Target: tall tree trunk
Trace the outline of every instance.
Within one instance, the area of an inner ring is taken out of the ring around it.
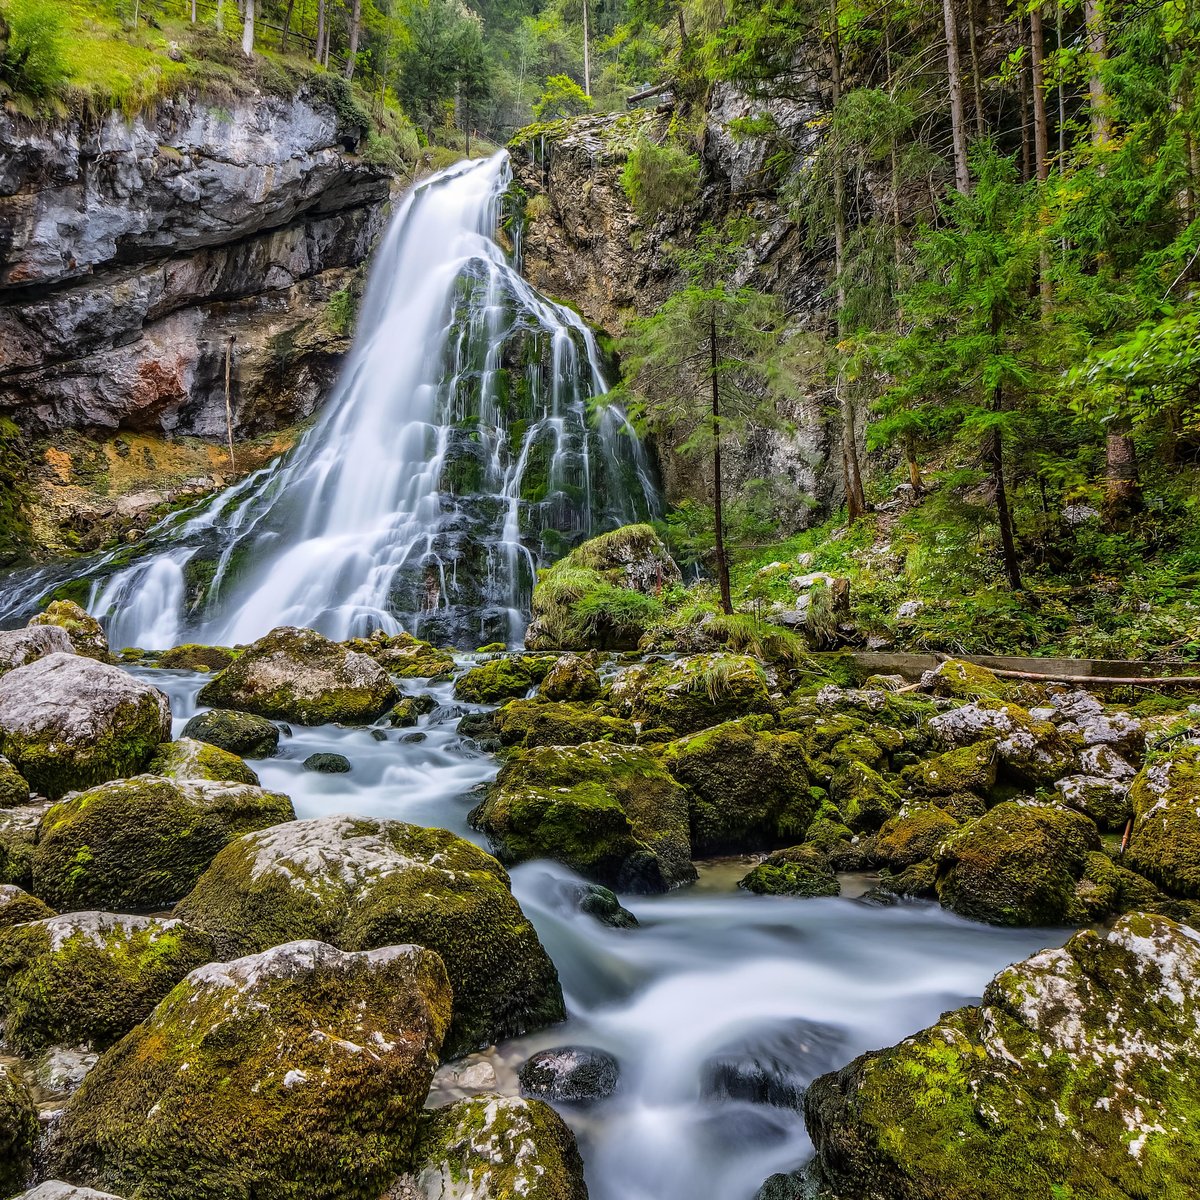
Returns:
[[[970,180],[964,112],[963,85],[959,52],[957,20],[954,8],[954,0],[943,0],[943,10],[947,63],[948,82],[950,97],[956,188],[963,195],[970,193]]]
[[[1062,172],[1065,162],[1066,114],[1066,104],[1063,66],[1060,58],[1057,67],[1058,82],[1057,87],[1058,128],[1057,133],[1058,147],[1057,151],[1058,167]],[[1063,48],[1063,0],[1057,0],[1056,9],[1056,48],[1060,56]]]
[[[255,21],[257,0],[245,0],[245,13],[241,46],[243,54],[248,57],[252,56],[253,52],[255,32]]]
[[[715,555],[722,608],[727,615],[733,612],[728,561],[724,533],[723,492],[721,443],[718,355],[718,342],[715,317],[712,313],[709,324],[710,360],[711,413],[713,445]]]
[[[218,32],[224,32],[224,23],[223,6],[224,0],[217,0],[215,18],[215,26]]]
[[[1139,465],[1130,422],[1126,416],[1114,419],[1106,439],[1106,473],[1104,507],[1105,521],[1111,525],[1117,525],[1142,507]]]
[[[584,91],[586,95],[591,95],[589,16],[589,0],[582,0],[583,40]]]
[[[1020,79],[1021,152],[1022,182],[1028,182],[1033,176],[1033,154],[1030,133],[1029,104],[1029,83],[1028,72],[1022,69],[1019,73]],[[1023,19],[1018,15],[1018,31],[1022,40],[1024,39]]]
[[[349,42],[343,77],[350,81],[354,74],[361,27],[361,0],[353,0],[352,12],[349,27]]]
[[[1030,35],[1035,164],[1036,178],[1039,184],[1046,184],[1049,175],[1048,122],[1044,71],[1045,57],[1044,32],[1040,8],[1036,4],[1030,11]],[[1039,284],[1043,317],[1048,316],[1053,306],[1053,284],[1051,279],[1049,246],[1043,237],[1039,252]]]
[[[968,0],[967,5],[969,50],[971,59],[976,135],[980,140],[985,136],[986,130],[983,101],[983,85],[978,46],[977,30],[975,14],[975,0]]]
[[[326,35],[326,0],[318,0],[317,28],[314,51],[315,60],[319,65],[322,57],[324,40]]]
[[[899,278],[903,260],[903,239],[901,229],[901,205],[900,190],[901,182],[898,153],[894,138],[890,148],[890,176],[892,197],[893,251],[897,274],[896,288],[899,288]],[[892,61],[891,22],[885,18],[885,61],[888,95],[894,99],[894,85]]]
[[[281,34],[280,47],[281,53],[286,53],[289,32],[289,28],[293,12],[295,0],[288,0],[285,11]]]
[[[991,478],[997,510],[1004,568],[1010,587],[1014,590],[1022,590],[1023,586],[1015,544],[1011,514],[1004,475],[1003,446],[1002,434],[994,428],[987,431],[983,440],[982,457]],[[1002,389],[997,385],[993,394],[993,406],[998,412],[1003,402]]]
[[[1088,89],[1091,114],[1092,138],[1094,146],[1101,147],[1110,139],[1110,129],[1107,114],[1107,99],[1101,69],[1107,57],[1107,45],[1100,0],[1084,0],[1084,15],[1090,60]]]
[[[197,23],[197,0],[191,0],[190,9],[190,23],[194,25]]]

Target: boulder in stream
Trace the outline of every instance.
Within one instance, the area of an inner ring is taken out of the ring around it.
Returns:
[[[54,916],[56,912],[41,900],[31,895],[18,886],[11,884],[0,884],[0,930],[13,926]]]
[[[44,625],[15,630],[0,631],[0,675],[54,653],[74,653],[74,648],[65,630],[53,625]]]
[[[546,656],[526,655],[502,655],[477,665],[458,679],[455,685],[455,696],[468,703],[486,704],[497,703],[524,696],[545,678],[553,662]]]
[[[1135,817],[1133,833],[1128,852],[1129,865],[1175,895],[1200,900],[1200,746],[1185,746],[1158,758],[1143,769],[1132,783],[1131,796]]]
[[[590,742],[608,741],[633,743],[637,733],[631,722],[607,714],[585,704],[534,699],[514,699],[493,713],[493,726],[502,745],[528,747],[577,745]]]
[[[99,621],[75,602],[63,599],[51,602],[45,610],[31,619],[28,624],[30,628],[47,627],[57,627],[64,630],[75,653],[103,663],[113,663],[115,659],[110,650],[106,635]]]
[[[237,755],[207,742],[186,736],[161,745],[147,765],[147,773],[165,778],[179,780],[205,780],[258,786],[260,781],[256,773]]]
[[[214,709],[194,715],[184,726],[181,737],[201,741],[244,758],[267,758],[276,753],[281,732],[271,721],[253,714],[224,709]]]
[[[32,1167],[38,1134],[38,1112],[28,1088],[15,1065],[0,1062],[0,1195],[13,1195],[26,1185]]]
[[[556,659],[539,687],[539,695],[547,701],[592,702],[600,696],[602,688],[601,681],[598,673],[587,657],[574,654],[565,654]]]
[[[583,1104],[610,1097],[616,1090],[619,1078],[619,1065],[617,1059],[607,1052],[593,1047],[567,1046],[539,1051],[526,1060],[518,1072],[521,1095],[557,1103]]]
[[[826,856],[811,845],[799,845],[774,852],[748,872],[739,882],[739,888],[761,895],[790,896],[807,898],[840,895],[840,886]]]

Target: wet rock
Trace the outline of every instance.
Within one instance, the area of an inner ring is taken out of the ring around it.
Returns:
[[[148,1015],[154,1007],[189,971],[212,958],[213,946],[209,938],[176,920],[111,914],[91,911],[55,916],[0,931],[0,1013],[4,1018],[4,1040],[19,1053],[32,1054],[57,1044],[102,1049],[114,1043]]]
[[[181,737],[197,740],[211,744],[238,756],[249,758],[268,758],[276,752],[280,736],[280,730],[266,718],[231,710],[215,709],[195,715],[184,726]]]
[[[55,625],[46,625],[8,631],[0,631],[0,675],[54,653],[73,653],[74,649],[66,631]]]
[[[44,1182],[14,1198],[14,1200],[122,1200],[113,1194],[56,1180]]]
[[[492,712],[481,712],[479,713],[467,713],[459,720],[458,731],[462,737],[472,739],[481,750],[493,752],[502,748],[496,723],[496,714]]]
[[[167,906],[187,894],[220,849],[243,834],[295,818],[289,797],[248,785],[196,779],[174,780],[145,775],[107,783],[67,798],[53,806],[43,817],[32,863],[33,891],[59,908],[90,907],[149,909]]]
[[[27,1182],[33,1163],[38,1130],[38,1113],[28,1088],[15,1066],[0,1062],[0,1194],[11,1195],[20,1190]]]
[[[8,809],[0,809],[0,883],[15,884],[23,888],[31,887],[32,877],[32,858],[41,819],[51,806],[49,801],[36,804],[30,804]]]
[[[946,746],[965,747],[985,741],[994,742],[997,755],[1003,767],[1019,781],[1033,786],[1048,785],[1072,771],[1077,763],[1077,749],[1052,723],[1036,721],[1028,711],[1009,701],[983,700],[938,714],[929,723],[931,732]]]
[[[183,737],[160,746],[146,768],[148,774],[176,780],[204,780],[244,784],[255,786],[259,785],[259,777],[239,756],[208,742],[187,737]]]
[[[762,895],[805,897],[835,896],[840,894],[840,886],[826,857],[811,845],[800,845],[775,852],[751,870],[738,884],[740,888]]]
[[[398,697],[397,689],[381,666],[368,656],[347,649],[312,630],[281,626],[258,640],[200,690],[198,702],[310,725],[333,722],[370,723],[389,709]]]
[[[103,663],[114,663],[115,659],[110,650],[106,636],[100,622],[71,600],[55,600],[44,611],[31,619],[28,624],[32,629],[45,626],[62,628],[66,633],[75,653]]]
[[[984,698],[1001,700],[1009,698],[1014,692],[1013,684],[1001,679],[986,668],[965,661],[949,659],[940,664],[935,670],[924,673],[920,680],[920,689],[942,697],[965,700],[973,700]]]
[[[601,691],[601,682],[597,672],[587,659],[579,655],[567,654],[557,658],[539,687],[539,696],[549,701],[589,702],[598,698]]]
[[[797,1109],[801,1107],[804,1092],[813,1079],[834,1067],[844,1056],[845,1037],[836,1027],[815,1022],[798,1019],[778,1022],[722,1045],[703,1065],[700,1085],[702,1098],[739,1101]]]
[[[27,922],[54,916],[56,912],[41,900],[13,884],[0,884],[0,930]]]
[[[514,752],[508,759],[483,803],[470,813],[472,824],[486,833],[502,859],[510,863],[549,857],[598,882],[629,891],[660,892],[696,877],[690,861],[687,795],[652,754],[641,748],[604,742],[570,747],[548,746]]]
[[[986,798],[997,782],[998,758],[995,742],[988,740],[938,754],[904,770],[903,777],[916,791],[934,797],[947,797],[969,793]]]
[[[901,871],[935,855],[941,844],[958,826],[958,822],[941,808],[931,805],[906,805],[897,816],[890,819],[884,824],[875,840],[875,857],[880,864],[895,872]]]
[[[579,911],[592,916],[601,923],[612,928],[626,929],[638,926],[638,920],[632,913],[621,905],[616,894],[607,888],[597,884],[588,884],[574,886],[575,897]]]
[[[456,1194],[476,1200],[505,1200],[515,1196],[527,1200],[587,1200],[582,1164],[573,1134],[555,1111],[541,1101],[485,1094],[434,1111],[427,1120],[410,1172],[395,1181],[382,1200],[443,1200]]]
[[[939,848],[937,890],[942,904],[963,916],[998,925],[1061,925],[1070,918],[1076,884],[1083,872],[1088,853],[1100,847],[1096,826],[1085,816],[1068,810],[1008,801],[1002,803],[947,837]]]
[[[759,732],[752,723],[735,720],[672,743],[663,761],[676,780],[687,787],[692,853],[696,856],[765,849],[802,840],[818,806],[811,789],[802,739],[796,733]]]
[[[455,686],[455,696],[468,703],[491,704],[527,695],[532,689],[544,679],[551,665],[551,660],[547,657],[528,655],[499,657],[478,665],[459,678]]]
[[[868,836],[857,835],[844,824],[840,813],[833,805],[825,804],[819,809],[807,833],[805,844],[823,856],[834,871],[853,871],[866,869],[873,859],[874,839]]]
[[[37,791],[52,798],[111,779],[138,773],[159,745],[171,737],[170,707],[165,694],[131,677],[124,671],[75,654],[56,653],[8,672],[0,680],[0,750]]]
[[[830,782],[829,793],[847,825],[856,832],[875,831],[900,808],[901,800],[899,792],[875,770],[863,762],[852,760],[841,765],[835,770]]]
[[[510,701],[493,714],[493,726],[503,746],[535,747],[540,746],[566,746],[607,740],[617,742],[632,743],[637,735],[632,723],[576,703],[518,699]]]
[[[38,1086],[55,1095],[69,1095],[75,1093],[99,1058],[99,1052],[57,1046],[49,1049],[38,1060],[35,1070],[35,1078]]]
[[[6,757],[0,756],[0,807],[5,808],[22,805],[28,802],[31,794],[29,784]]]
[[[1139,721],[1124,712],[1106,713],[1102,704],[1096,697],[1082,690],[1050,689],[1050,703],[1057,711],[1060,729],[1065,733],[1073,734],[1080,738],[1085,746],[1109,745],[1124,753],[1137,753],[1143,747],[1145,736]]]
[[[1132,782],[1131,797],[1135,820],[1128,853],[1129,865],[1174,895],[1200,900],[1200,747],[1184,747],[1147,765]]]
[[[303,765],[306,770],[326,774],[337,774],[350,772],[352,768],[350,760],[341,754],[323,752],[310,755],[305,759]]]
[[[1123,828],[1132,812],[1129,782],[1109,777],[1080,774],[1067,777],[1056,781],[1055,785],[1063,804],[1088,816],[1103,830],[1118,831]]]
[[[350,951],[412,941],[441,954],[454,989],[454,1018],[444,1051],[450,1056],[560,1020],[564,1014],[557,972],[509,889],[507,872],[478,847],[442,829],[427,829],[397,821],[337,816],[284,824],[244,836],[223,849],[175,913],[212,934],[222,955],[257,951],[299,937],[316,937]]]
[[[619,1065],[616,1058],[605,1051],[590,1047],[568,1046],[540,1051],[529,1058],[520,1068],[519,1080],[522,1096],[558,1103],[584,1104],[609,1097],[616,1091],[619,1078]]]
[[[165,669],[173,669],[207,673],[219,671],[231,664],[238,656],[238,651],[227,647],[195,644],[184,644],[161,652],[156,658],[154,666]]]
[[[417,1124],[450,1015],[451,990],[438,955],[414,946],[397,945],[350,954],[319,942],[301,940],[227,963],[213,963],[195,970],[162,1001],[146,1021],[102,1057],[66,1110],[56,1144],[54,1168],[71,1179],[138,1195],[151,1178],[157,1194],[213,1200],[252,1193],[267,1200],[304,1196],[316,1200],[379,1195],[412,1151]]]
[[[436,698],[427,694],[413,696],[405,696],[399,700],[388,715],[388,723],[394,727],[406,727],[415,725],[421,716],[432,712],[439,706]]]
[[[1191,1196],[1199,1162],[1191,1115],[1200,1101],[1200,944],[1194,931],[1161,917],[1133,913],[1106,932],[1082,930],[1062,949],[1044,951],[1000,973],[986,990],[981,1006],[957,1009],[897,1046],[863,1055],[840,1071],[815,1080],[803,1105],[825,1189],[842,1197],[893,1196],[913,1200],[942,1200],[968,1191],[973,1200],[1042,1200],[1055,1194],[1094,1197],[1145,1196],[1149,1178],[1156,1196]]]
[[[453,653],[440,649],[407,633],[388,635],[379,630],[370,637],[352,640],[345,644],[352,650],[366,654],[373,658],[390,674],[400,678],[422,678],[431,679],[453,670],[456,664]]]

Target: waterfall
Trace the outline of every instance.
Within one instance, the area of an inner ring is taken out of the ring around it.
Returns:
[[[247,642],[282,624],[307,625],[337,639],[402,628],[443,643],[520,642],[536,569],[596,532],[653,515],[659,502],[651,464],[627,420],[615,405],[589,415],[586,402],[608,390],[595,338],[578,315],[534,291],[496,240],[512,175],[506,154],[443,170],[410,190],[388,228],[371,267],[352,352],[320,419],[290,454],[188,512],[165,518],[138,545],[109,553],[91,566],[88,609],[105,621],[113,645],[160,649],[186,639],[227,644]],[[12,615],[46,590],[17,580],[0,590],[0,608]]]

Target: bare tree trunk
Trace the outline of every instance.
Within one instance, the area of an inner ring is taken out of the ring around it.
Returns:
[[[326,34],[326,0],[318,0],[317,29],[314,50],[314,57],[317,62],[321,62],[324,41]]]
[[[943,10],[947,60],[948,84],[950,94],[956,189],[964,195],[970,193],[970,180],[964,112],[963,87],[959,53],[957,20],[954,9],[954,0],[943,0]]]
[[[983,85],[979,54],[975,13],[975,0],[968,0],[967,8],[969,49],[971,58],[974,100],[976,136],[981,140],[986,132],[983,103]]]
[[[589,18],[589,0],[582,0],[583,36],[583,57],[584,79],[584,93],[590,96],[591,92]]]
[[[1060,59],[1058,67],[1057,101],[1058,117],[1058,148],[1057,152],[1059,171],[1063,170],[1065,159],[1066,112],[1064,72]],[[1056,48],[1061,54],[1063,43],[1063,0],[1057,0],[1056,11]]]
[[[1136,447],[1128,418],[1116,418],[1106,438],[1106,471],[1104,513],[1106,522],[1111,525],[1118,524],[1142,507],[1140,476]]]
[[[985,434],[982,451],[982,458],[991,478],[997,510],[1004,568],[1010,587],[1014,590],[1022,590],[1023,586],[1016,549],[1011,515],[1004,476],[1003,445],[1000,430],[992,428]],[[994,391],[993,407],[998,409],[1002,402],[1002,390],[998,387]]]
[[[726,550],[724,532],[723,493],[718,361],[718,344],[715,315],[710,315],[709,329],[710,351],[711,420],[712,424],[713,448],[714,525],[715,555],[722,609],[724,613],[731,614],[733,610],[728,561]]]
[[[290,22],[292,17],[295,0],[288,0],[281,32],[280,49],[281,53],[285,53],[287,49]]]
[[[1049,171],[1048,128],[1044,72],[1045,57],[1044,32],[1040,8],[1036,4],[1030,11],[1030,37],[1034,130],[1035,171],[1038,184],[1047,183]],[[1049,315],[1053,305],[1053,285],[1050,275],[1049,247],[1043,238],[1039,253],[1039,283],[1043,316]]]
[[[256,0],[245,0],[245,13],[241,46],[243,54],[248,57],[252,56],[253,52],[255,32]]]
[[[197,23],[197,0],[191,0],[190,11],[190,23],[194,25]]]
[[[352,12],[349,27],[349,42],[344,72],[344,77],[348,80],[352,79],[356,65],[356,58],[359,42],[361,23],[361,0],[353,0]]]
[[[1027,71],[1019,71],[1020,79],[1021,148],[1022,168],[1022,181],[1027,183],[1033,176],[1033,154],[1029,129],[1030,125],[1029,114],[1029,80]],[[1022,42],[1024,38],[1023,20],[1018,15],[1018,29]]]
[[[1107,58],[1107,45],[1100,0],[1084,0],[1084,14],[1089,54],[1091,58],[1088,87],[1091,112],[1092,138],[1094,146],[1102,146],[1110,139],[1110,129],[1107,114],[1107,98],[1101,73],[1101,66]]]

